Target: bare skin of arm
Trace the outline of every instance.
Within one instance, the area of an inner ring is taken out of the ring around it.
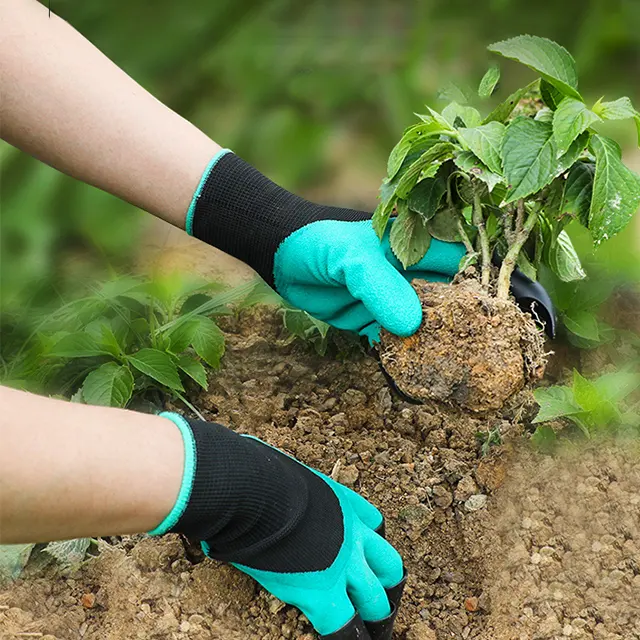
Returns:
[[[116,409],[73,404],[0,387],[0,544],[21,543],[150,531],[160,523],[172,509],[180,490],[184,461],[184,447],[182,437],[176,426],[165,418]]]
[[[0,4],[0,85],[2,93],[0,104],[0,135],[6,141],[65,173],[113,194],[179,227],[184,228],[185,215],[205,167],[220,147],[193,125],[161,103],[113,63],[72,27],[35,0],[3,0]]]

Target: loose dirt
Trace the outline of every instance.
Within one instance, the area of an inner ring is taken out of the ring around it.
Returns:
[[[510,300],[500,300],[487,294],[476,279],[468,279],[456,284],[432,283],[415,279],[412,284],[417,292],[423,307],[423,322],[419,330],[410,338],[401,338],[384,331],[381,336],[380,355],[382,364],[400,390],[408,396],[420,401],[439,401],[477,412],[500,409],[512,397],[526,386],[542,378],[546,362],[543,346],[543,339],[530,316],[525,314]]]
[[[598,448],[554,458],[535,455],[522,443],[523,424],[497,414],[481,417],[430,404],[411,405],[392,395],[374,359],[356,350],[320,357],[299,343],[284,344],[280,318],[273,310],[254,310],[226,319],[227,350],[222,371],[212,376],[209,393],[191,392],[190,399],[207,418],[262,438],[359,491],[385,512],[388,537],[403,555],[410,574],[396,628],[396,640],[554,640],[568,638],[640,640],[640,452],[630,447]],[[99,542],[98,555],[73,571],[32,567],[24,578],[0,592],[0,638],[41,637],[45,640],[150,638],[159,640],[314,639],[305,617],[259,589],[251,579],[229,567],[184,551],[184,544],[176,535],[158,539],[136,536]],[[506,443],[482,457],[477,433],[498,430]]]

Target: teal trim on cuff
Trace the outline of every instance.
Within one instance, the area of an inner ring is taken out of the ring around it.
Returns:
[[[159,416],[169,419],[177,426],[181,433],[183,439],[185,454],[184,468],[181,486],[176,502],[170,512],[160,524],[147,534],[154,536],[162,535],[171,530],[177,523],[184,512],[190,498],[195,474],[196,464],[196,451],[195,440],[190,426],[186,419],[178,414],[170,412],[162,412]]]
[[[203,174],[193,197],[186,215],[185,225],[185,229],[189,236],[193,236],[193,221],[195,213],[195,207],[199,196],[204,184],[208,178],[211,172],[221,158],[228,153],[232,153],[231,149],[221,149],[212,159],[207,166]]]

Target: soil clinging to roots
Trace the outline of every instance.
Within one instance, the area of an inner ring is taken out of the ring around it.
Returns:
[[[512,397],[526,386],[541,378],[545,370],[544,340],[531,317],[523,312],[510,300],[501,300],[489,295],[475,279],[468,279],[456,284],[432,283],[415,279],[413,283],[423,307],[423,322],[417,333],[408,338],[400,338],[383,330],[381,335],[380,356],[382,365],[403,394],[420,401],[436,401],[476,412],[499,410]]]

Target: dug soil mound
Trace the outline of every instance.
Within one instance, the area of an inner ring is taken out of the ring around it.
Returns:
[[[391,395],[375,360],[362,353],[350,353],[344,362],[334,356],[319,357],[301,344],[284,344],[280,316],[270,310],[255,310],[227,320],[228,349],[221,372],[212,377],[210,392],[190,394],[190,399],[207,418],[262,438],[362,493],[385,512],[388,536],[404,557],[410,575],[396,626],[395,640],[555,640],[566,637],[605,640],[639,640],[640,508],[640,471],[637,452],[593,448],[578,458],[558,460],[532,454],[520,443],[523,426],[495,415],[482,418],[433,405],[412,406]],[[311,640],[315,637],[304,616],[265,593],[251,579],[230,567],[185,553],[181,539],[173,535],[159,539],[138,536],[99,542],[99,555],[73,571],[32,566],[25,577],[0,592],[0,638],[41,637],[45,640],[120,640],[132,638],[163,640]],[[477,432],[499,431],[506,444],[482,457]]]
[[[453,285],[414,280],[412,284],[423,306],[423,322],[419,330],[410,338],[400,338],[383,330],[379,352],[382,364],[402,393],[419,401],[438,401],[478,412],[500,409],[511,398],[528,384],[540,379],[544,373],[545,361],[542,338],[530,316],[525,314],[510,300],[499,300],[489,295],[474,278]]]

